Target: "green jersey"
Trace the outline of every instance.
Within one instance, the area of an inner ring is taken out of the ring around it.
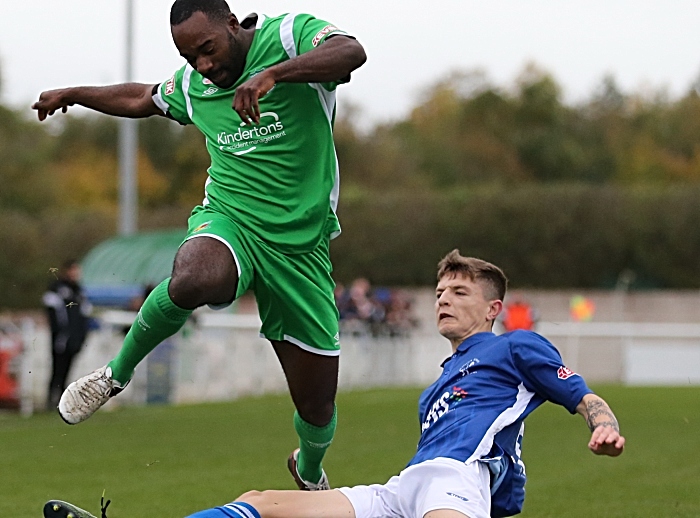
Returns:
[[[219,88],[187,64],[159,86],[153,100],[164,112],[182,124],[193,124],[206,136],[206,145],[211,158],[203,205],[221,212],[252,232],[267,243],[285,253],[304,253],[313,250],[324,237],[340,234],[340,227],[335,213],[338,197],[339,182],[338,165],[332,135],[335,112],[335,88],[343,80],[331,83],[279,83],[259,101],[261,115],[259,124],[246,126],[232,106],[235,88],[265,69],[315,48],[331,35],[345,34],[333,25],[305,14],[289,14],[273,18],[257,15],[248,16],[241,24],[245,29],[255,25],[255,33],[242,75],[235,85],[227,89]]]

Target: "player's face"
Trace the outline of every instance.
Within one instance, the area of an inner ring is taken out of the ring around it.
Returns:
[[[475,281],[459,273],[445,275],[438,283],[436,290],[436,305],[435,305],[437,324],[440,334],[451,341],[455,347],[471,335],[479,332],[490,331],[494,320],[502,308],[501,300],[490,300],[484,290],[484,286],[481,282]]]
[[[193,13],[191,17],[178,25],[171,27],[173,39],[178,50],[193,68],[220,88],[230,88],[240,77],[245,65],[246,53],[238,38],[240,27],[236,18],[232,15],[227,23],[211,20],[203,13],[198,11]]]
[[[74,265],[67,269],[66,272],[66,277],[71,281],[76,283],[80,281],[81,277],[81,269],[79,265]]]

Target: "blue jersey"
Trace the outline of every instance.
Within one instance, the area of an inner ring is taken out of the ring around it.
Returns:
[[[519,330],[498,336],[489,332],[479,333],[470,337],[459,346],[454,354],[442,363],[443,372],[439,379],[422,393],[419,403],[419,416],[422,431],[417,451],[409,465],[441,457],[467,462],[479,460],[489,462],[497,475],[492,480],[492,516],[509,516],[520,512],[524,498],[525,471],[520,452],[525,418],[535,409],[546,401],[557,403],[573,413],[584,395],[592,392],[581,377],[564,366],[560,354],[550,342],[534,332]]]

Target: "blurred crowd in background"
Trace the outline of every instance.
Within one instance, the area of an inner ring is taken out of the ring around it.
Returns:
[[[410,332],[417,324],[417,320],[413,312],[413,300],[405,290],[382,287],[372,287],[371,283],[365,278],[357,278],[347,287],[339,282],[336,286],[335,299],[340,317],[340,334],[351,334],[357,336],[408,336]]]

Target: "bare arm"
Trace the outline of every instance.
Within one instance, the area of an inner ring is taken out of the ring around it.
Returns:
[[[578,405],[576,410],[585,420],[592,434],[591,438],[588,444],[589,449],[594,453],[598,455],[619,456],[623,451],[625,442],[625,438],[620,435],[618,422],[608,404],[601,398],[594,394],[586,394]]]
[[[317,48],[269,68],[247,81],[236,89],[233,107],[239,114],[244,121],[258,123],[260,114],[258,100],[273,88],[276,83],[281,82],[304,83],[319,83],[335,81],[348,77],[351,72],[361,66],[366,60],[366,55],[362,45],[353,38],[342,36],[334,36],[329,38]]]
[[[348,77],[350,73],[365,63],[366,55],[363,47],[357,40],[344,36],[333,36],[315,49],[278,64],[268,70],[276,82],[323,82],[336,81]]]
[[[42,121],[59,110],[65,113],[68,107],[76,104],[110,115],[132,118],[140,118],[164,114],[155,104],[152,98],[153,85],[148,85],[137,83],[128,83],[101,87],[76,87],[52,90],[41,93],[39,100],[32,105],[32,109],[37,110],[39,120]]]

